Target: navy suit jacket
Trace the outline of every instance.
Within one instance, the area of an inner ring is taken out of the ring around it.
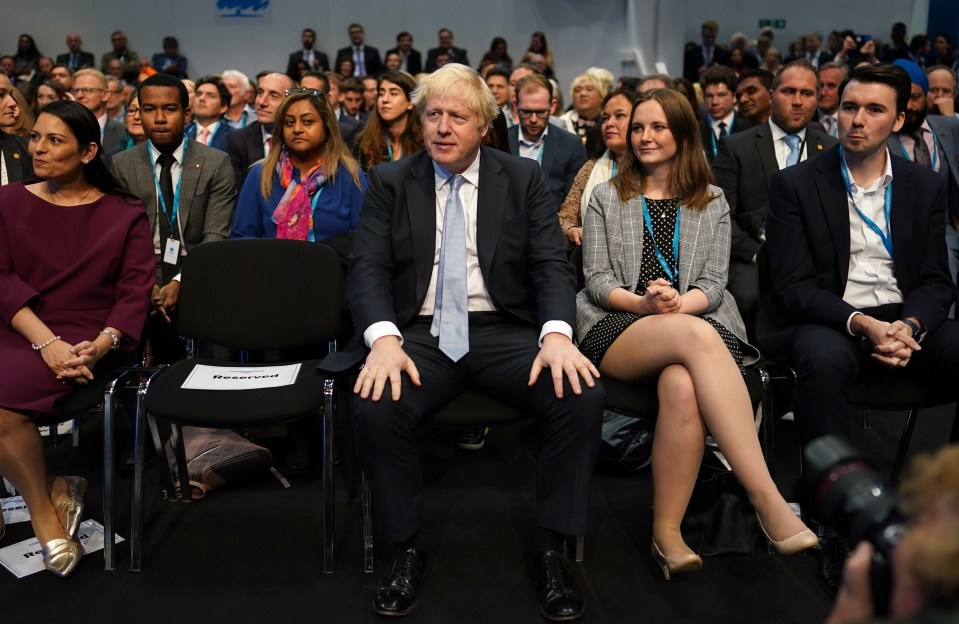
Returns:
[[[761,244],[761,234],[765,226],[768,189],[772,176],[779,171],[770,125],[766,123],[746,131],[728,136],[720,142],[718,155],[712,164],[716,183],[723,191],[730,209],[731,217],[731,260],[748,263],[755,257]],[[807,160],[817,157],[825,150],[837,144],[837,139],[806,126],[805,151]]]
[[[701,44],[686,50],[684,53],[683,76],[692,82],[699,82],[699,68],[704,65],[703,48]],[[730,54],[729,50],[714,44],[713,50],[712,65],[730,66]]]
[[[585,147],[579,137],[555,125],[550,124],[544,142],[542,157],[540,164],[543,172],[547,177],[547,181],[557,213],[565,199],[576,175],[585,163],[587,158]],[[509,129],[510,153],[515,156],[519,156],[519,136],[520,126],[518,123]]]
[[[407,72],[414,76],[423,71],[421,52],[411,48],[407,61]],[[384,59],[392,53],[396,53],[402,55],[397,47],[387,51],[384,57]]]
[[[761,347],[776,353],[787,352],[795,326],[808,323],[821,324],[845,333],[847,320],[855,308],[842,299],[847,280],[850,250],[850,222],[846,188],[840,172],[839,148],[834,146],[817,159],[800,163],[774,175],[770,186],[766,232],[771,289],[761,301],[756,332]],[[891,229],[897,284],[903,295],[903,317],[916,316],[931,334],[941,325],[955,299],[956,286],[949,274],[945,239],[946,181],[943,177],[893,154],[892,159],[893,184],[891,214]]]
[[[548,320],[562,320],[575,327],[575,273],[566,258],[565,245],[556,212],[539,166],[532,160],[514,157],[492,148],[481,147],[476,232],[479,263],[485,285],[497,310],[520,321],[540,327]],[[422,151],[407,158],[373,167],[369,173],[369,184],[355,237],[346,291],[360,336],[372,323],[390,320],[400,329],[418,314],[427,294],[436,252],[436,205],[434,167],[428,152]]]
[[[364,44],[363,51],[366,75],[372,76],[376,76],[382,72],[383,68],[381,58],[377,48]],[[354,50],[353,46],[348,46],[337,51],[336,58],[347,56],[353,58],[354,54]]]
[[[32,158],[28,151],[26,141],[21,137],[4,132],[0,132],[0,145],[7,170],[9,182],[25,181],[34,177]]]
[[[947,217],[959,217],[959,119],[938,115],[929,115],[926,119],[938,138],[939,156],[942,160],[943,165],[948,164],[949,210]],[[898,134],[891,134],[887,142],[888,148],[893,155],[903,156],[903,147]],[[946,175],[946,170],[940,166],[940,174]]]
[[[81,51],[76,54],[78,54],[78,64],[75,69],[78,69],[86,67],[95,67],[95,58],[93,54],[88,52]],[[61,54],[56,57],[56,63],[67,65],[69,68],[69,64],[71,53],[67,52],[68,53]]]
[[[327,55],[314,49],[312,66],[309,69],[319,71],[329,71],[331,66]],[[296,66],[299,62],[303,60],[303,50],[301,49],[294,52],[289,55],[288,64],[286,70],[286,74],[290,77],[295,80],[299,79],[295,72]]]
[[[222,118],[208,146],[228,153],[228,135],[233,132],[233,128]],[[185,128],[185,134],[192,140],[196,140],[197,130],[197,124],[195,120]]]
[[[450,63],[458,63],[469,66],[467,50],[452,46],[449,50]],[[436,62],[436,58],[440,50],[440,47],[429,49],[425,66],[425,72],[432,73],[437,69]]]
[[[708,115],[704,115],[699,122],[702,145],[708,161],[711,165],[718,153],[719,142],[715,138],[715,134],[708,120]],[[756,126],[751,122],[737,113],[734,114],[732,126],[728,131],[727,136],[733,134],[746,131]]]

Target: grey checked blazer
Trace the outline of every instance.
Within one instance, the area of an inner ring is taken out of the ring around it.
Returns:
[[[634,198],[623,204],[609,181],[594,188],[584,219],[583,254],[585,289],[577,294],[577,334],[581,340],[595,324],[611,312],[606,307],[611,292],[618,287],[633,291],[639,278],[644,226],[640,198]],[[730,223],[729,208],[720,188],[710,185],[711,194],[718,195],[701,211],[680,206],[679,293],[685,293],[691,288],[698,288],[708,297],[708,311],[702,315],[718,321],[747,345],[744,350],[745,364],[753,364],[758,358],[758,351],[747,343],[744,325],[732,297],[725,289],[729,267]]]

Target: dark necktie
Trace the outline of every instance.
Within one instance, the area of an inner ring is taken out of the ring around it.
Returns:
[[[931,163],[931,157],[929,149],[923,137],[923,132],[921,128],[907,135],[914,139],[914,159],[916,163],[924,167],[930,167]]]
[[[71,53],[70,58],[70,63],[69,63],[71,71],[76,71],[77,67],[77,60],[78,62],[77,56],[79,56],[75,53]]]
[[[722,120],[718,125],[719,129],[719,133],[718,138],[722,139],[728,135],[727,130],[727,124]]]
[[[161,249],[161,256],[165,250],[166,243],[175,231],[175,221],[172,228],[169,219],[173,209],[174,195],[172,177],[172,165],[176,162],[173,154],[160,154],[158,159],[161,169],[159,177],[160,192],[162,197],[158,210],[157,221],[159,229]],[[176,273],[176,266],[165,262],[161,262],[162,272],[162,280],[164,284],[168,283]]]

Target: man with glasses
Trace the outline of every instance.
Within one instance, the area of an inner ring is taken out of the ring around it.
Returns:
[[[77,71],[73,78],[73,86],[71,92],[76,100],[82,104],[97,117],[101,130],[101,142],[105,155],[110,155],[123,149],[129,137],[124,125],[109,118],[107,111],[108,94],[108,83],[103,73],[94,69],[85,69]]]
[[[551,83],[542,76],[533,74],[521,78],[516,85],[516,104],[520,123],[509,129],[510,153],[539,161],[547,180],[557,211],[565,199],[574,178],[586,160],[585,148],[577,136],[549,122],[550,111],[554,103]]]

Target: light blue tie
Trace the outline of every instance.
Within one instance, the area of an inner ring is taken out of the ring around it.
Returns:
[[[439,337],[439,349],[455,362],[459,360],[469,351],[467,289],[466,229],[462,203],[459,196],[459,190],[464,180],[461,175],[452,175],[448,180],[450,191],[445,210],[435,302],[434,316],[431,328],[431,335]]]
[[[786,168],[796,164],[799,160],[800,156],[800,143],[801,141],[799,136],[794,134],[789,134],[784,137],[784,141],[787,143],[789,150],[786,160]]]

